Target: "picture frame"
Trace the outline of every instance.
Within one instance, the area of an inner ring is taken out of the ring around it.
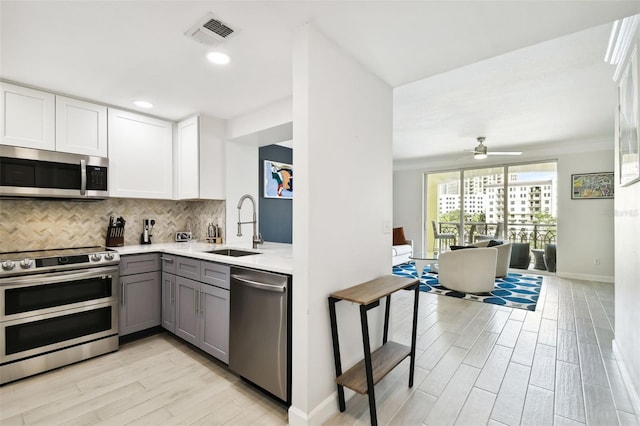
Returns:
[[[629,62],[622,76],[618,87],[619,115],[618,143],[619,153],[619,182],[621,186],[627,186],[640,181],[640,110],[638,106],[640,95],[640,88],[638,79],[639,61],[638,44],[633,49]]]
[[[281,162],[269,160],[264,160],[263,176],[264,178],[264,198],[287,199],[293,199],[293,165]]]
[[[571,199],[610,199],[614,198],[614,193],[615,183],[614,172],[603,172],[599,173],[571,174]]]

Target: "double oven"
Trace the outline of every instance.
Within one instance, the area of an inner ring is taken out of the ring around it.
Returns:
[[[118,274],[119,254],[99,247],[32,252],[0,253],[0,385],[28,376],[117,350],[118,346]]]

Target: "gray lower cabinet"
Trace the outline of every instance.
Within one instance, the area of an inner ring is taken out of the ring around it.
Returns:
[[[175,334],[190,343],[199,346],[198,338],[199,322],[198,310],[199,306],[198,295],[201,285],[199,282],[179,276],[176,276],[176,327]]]
[[[214,286],[203,284],[200,291],[200,302],[201,309],[200,314],[201,318],[199,334],[200,340],[200,348],[224,362],[228,364],[229,334],[229,307],[230,305],[229,290],[222,289]]]
[[[162,313],[161,324],[163,328],[175,334],[176,324],[176,275],[162,271]]]
[[[174,264],[176,275],[163,273],[162,323],[164,328],[172,332],[179,337],[228,364],[229,330],[229,266],[177,256],[174,262],[167,262],[167,266]],[[197,266],[198,273],[195,272]]]
[[[123,256],[120,265],[120,295],[119,318],[119,334],[122,336],[157,326],[161,324],[161,275],[159,258],[157,254]]]

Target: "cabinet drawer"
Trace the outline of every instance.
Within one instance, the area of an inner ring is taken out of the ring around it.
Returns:
[[[175,263],[175,274],[183,277],[198,281],[200,281],[200,260],[189,258],[184,257],[176,256]]]
[[[152,254],[130,255],[122,256],[120,262],[120,275],[122,276],[141,273],[157,271],[161,270],[160,260],[160,256],[157,252]]]
[[[175,274],[176,272],[176,262],[177,256],[163,253],[160,257],[162,266],[162,271],[166,273]]]
[[[211,262],[202,261],[200,267],[200,281],[209,284],[226,289],[230,288],[229,282],[230,266]]]

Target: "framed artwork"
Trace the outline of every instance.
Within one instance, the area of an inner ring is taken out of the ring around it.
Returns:
[[[293,165],[269,160],[264,160],[264,198],[291,199],[293,198]]]
[[[606,172],[604,173],[572,174],[571,193],[572,199],[612,199],[614,196],[614,172]]]
[[[620,185],[625,186],[630,185],[640,180],[639,128],[640,114],[638,106],[640,94],[640,88],[638,82],[638,46],[635,46],[626,69],[620,81],[619,90],[619,105],[620,109],[619,118],[619,159]]]

